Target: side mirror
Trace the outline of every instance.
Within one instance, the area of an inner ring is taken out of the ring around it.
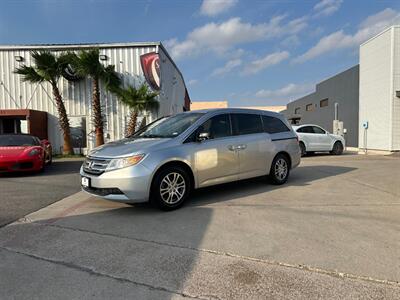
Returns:
[[[46,148],[50,146],[50,142],[46,139],[44,139],[40,141],[40,144],[43,145],[41,146]]]
[[[207,132],[200,132],[197,136],[197,141],[201,142],[202,141],[206,140],[210,138],[210,134]]]

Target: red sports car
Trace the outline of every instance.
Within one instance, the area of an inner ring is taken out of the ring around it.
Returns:
[[[52,160],[52,148],[50,143],[46,140],[41,140],[35,136],[24,134],[2,134],[0,137],[0,173],[8,172],[29,171],[42,171],[46,163],[50,164]]]

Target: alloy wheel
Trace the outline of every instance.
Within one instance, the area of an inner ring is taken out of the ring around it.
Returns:
[[[280,158],[276,161],[274,170],[276,178],[279,180],[284,180],[287,175],[288,171],[288,166],[286,160],[282,158]]]
[[[178,203],[183,197],[185,193],[186,189],[186,183],[184,177],[180,174],[176,172],[171,172],[164,177],[161,182],[160,187],[160,194],[163,201],[168,204],[171,205]]]

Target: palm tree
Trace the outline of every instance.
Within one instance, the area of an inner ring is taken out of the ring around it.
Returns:
[[[52,89],[58,113],[60,126],[63,133],[64,144],[63,145],[63,154],[73,154],[73,150],[72,146],[69,121],[63,100],[58,87],[58,82],[63,70],[67,67],[68,63],[67,55],[63,54],[58,57],[49,51],[33,51],[30,53],[36,66],[27,66],[25,65],[18,68],[13,72],[22,75],[22,80],[31,83],[38,83],[47,82],[51,84]]]
[[[159,102],[157,99],[158,93],[152,92],[146,84],[142,84],[137,90],[135,87],[130,86],[126,88],[117,89],[116,93],[121,102],[127,105],[131,110],[130,116],[127,127],[126,132],[127,137],[131,136],[136,131],[137,119],[139,112],[147,111],[158,108]],[[141,123],[145,125],[145,116]]]
[[[77,74],[83,77],[88,77],[92,79],[92,111],[93,109],[92,120],[95,128],[96,140],[96,146],[104,145],[104,123],[101,110],[100,91],[99,83],[102,82],[109,91],[114,91],[119,87],[121,80],[115,71],[115,67],[112,65],[105,67],[99,60],[100,53],[98,47],[93,49],[85,50],[80,51],[77,55],[69,52],[71,64]]]

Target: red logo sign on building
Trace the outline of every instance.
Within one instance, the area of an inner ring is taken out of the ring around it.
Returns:
[[[151,53],[143,54],[140,58],[143,72],[147,82],[152,89],[155,90],[160,90],[160,72],[159,57],[158,53],[152,52]]]

